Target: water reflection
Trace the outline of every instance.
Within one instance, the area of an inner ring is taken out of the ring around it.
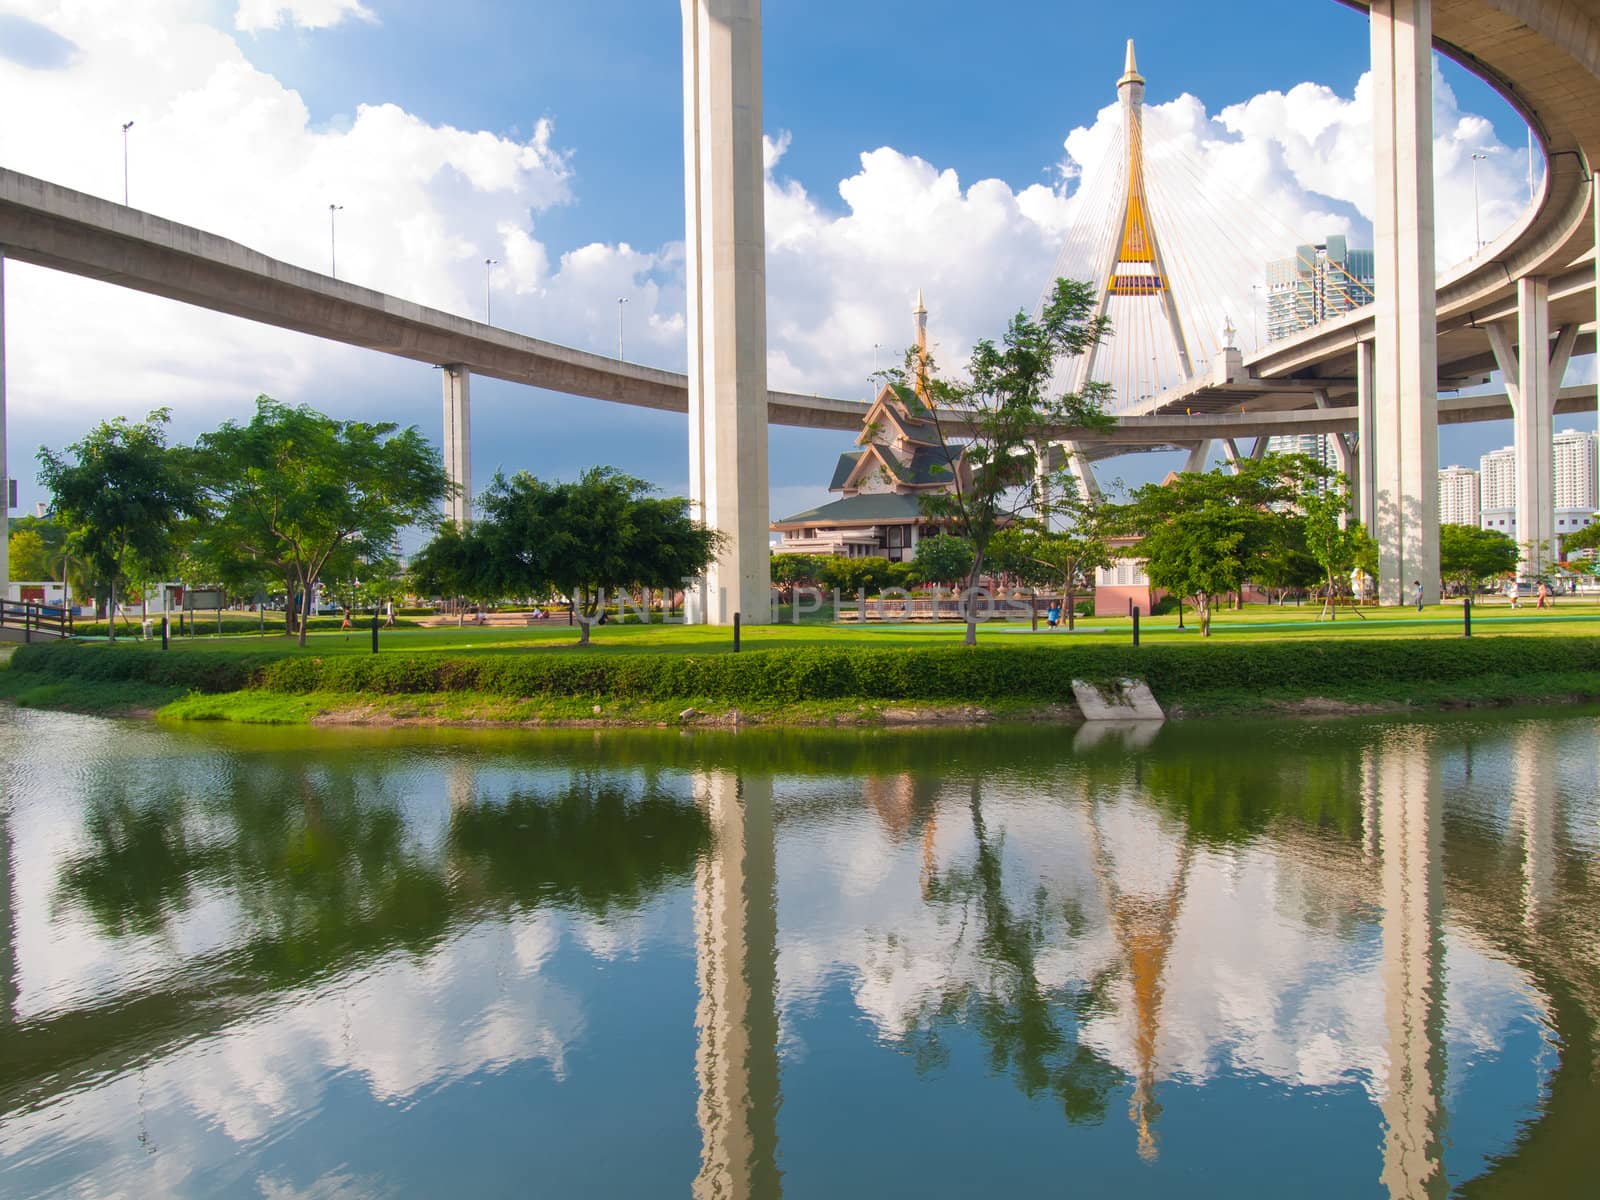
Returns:
[[[0,1167],[23,1194],[129,1188],[147,1194],[523,1194],[532,1171],[556,1193],[771,1197],[791,1193],[1031,1191],[1058,1184],[1063,1161],[1086,1191],[1131,1195],[1275,1193],[1288,1178],[1311,1196],[1563,1195],[1594,1166],[1597,879],[1596,716],[1080,731],[1066,748],[1049,730],[892,736],[452,735],[183,734],[104,722],[3,715],[0,898]],[[910,1161],[883,1148],[909,1138],[921,1147]]]

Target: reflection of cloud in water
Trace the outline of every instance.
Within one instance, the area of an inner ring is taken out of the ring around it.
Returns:
[[[1355,858],[1321,857],[1304,847],[1268,840],[1194,852],[1165,964],[1155,1055],[1156,1079],[1199,1084],[1220,1074],[1245,1071],[1292,1086],[1320,1088],[1358,1082],[1376,1102],[1383,1089],[1387,1054],[1375,884]],[[780,924],[779,974],[786,1029],[792,1039],[803,1039],[803,1018],[833,981],[847,981],[854,1004],[886,1041],[906,1041],[938,1010],[942,996],[996,994],[1011,984],[1006,969],[983,953],[973,900],[930,901],[924,896],[922,827],[894,837],[885,826],[857,824],[850,860],[871,859],[870,886],[840,887],[837,831],[824,827],[788,828],[780,846],[780,910],[808,916]],[[990,841],[1003,841],[1007,903],[1046,929],[1032,966],[1042,992],[1055,995],[1087,987],[1108,968],[1115,972],[1106,1007],[1083,1018],[1078,1039],[1132,1078],[1139,1070],[1137,1008],[1122,949],[1111,929],[1089,842],[1087,806],[985,784],[981,806]],[[1521,1022],[1541,1021],[1542,1005],[1519,970],[1461,927],[1446,925],[1446,1041],[1492,1053]],[[1155,895],[1178,868],[1182,827],[1124,792],[1092,807],[1119,889]],[[940,872],[969,869],[976,852],[966,789],[951,784],[938,795],[932,851]],[[1471,1056],[1451,1054],[1451,1080],[1457,1083]]]
[[[138,1178],[140,1195],[180,1190],[183,1174],[174,1164],[205,1158],[167,1143],[151,1158],[129,1147],[132,1114],[149,1113],[151,1124],[198,1140],[209,1127],[241,1146],[266,1136],[280,1137],[296,1122],[315,1119],[333,1077],[354,1074],[375,1102],[404,1105],[425,1089],[531,1060],[544,1063],[557,1080],[565,1075],[567,1055],[586,1032],[581,997],[549,976],[550,960],[565,940],[584,943],[589,920],[539,913],[530,916],[480,922],[453,935],[424,957],[398,953],[313,991],[285,996],[281,1002],[228,1028],[226,1037],[205,1039],[147,1066],[58,1099],[28,1114],[10,1118],[0,1135],[0,1157],[25,1157],[63,1139],[98,1146],[97,1180],[109,1180],[126,1171]],[[365,1194],[354,1180],[336,1178],[300,1195]],[[164,1118],[172,1110],[192,1112],[200,1123]]]

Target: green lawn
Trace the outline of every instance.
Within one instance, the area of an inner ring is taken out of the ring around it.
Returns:
[[[1336,621],[1317,620],[1317,607],[1255,605],[1214,615],[1212,640],[1241,641],[1346,638],[1460,638],[1463,629],[1459,603],[1416,608],[1364,608],[1361,618],[1343,609]],[[741,642],[749,650],[826,645],[886,647],[925,647],[958,643],[963,633],[960,624],[831,624],[808,623],[744,627]],[[456,653],[479,650],[538,652],[569,648],[577,642],[579,631],[559,621],[532,627],[496,628],[400,628],[380,631],[380,651]],[[1473,636],[1600,634],[1600,602],[1569,602],[1541,611],[1526,606],[1514,611],[1501,601],[1474,607]],[[702,653],[732,650],[732,629],[706,626],[611,624],[593,629],[591,647],[594,652]],[[988,622],[979,629],[979,644],[1128,644],[1132,634],[1128,617],[1081,618],[1077,632],[1032,630],[1026,622]],[[262,649],[285,653],[300,652],[293,642],[279,634],[248,634],[173,638],[173,644],[188,649]],[[317,655],[370,653],[370,630],[360,628],[350,633],[323,629],[310,632],[306,651]],[[1176,616],[1142,618],[1141,637],[1146,644],[1199,641],[1195,615],[1186,613],[1184,630],[1178,630]],[[143,651],[159,650],[159,642],[125,644]]]

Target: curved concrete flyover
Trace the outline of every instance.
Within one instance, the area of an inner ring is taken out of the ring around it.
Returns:
[[[1590,325],[1596,317],[1592,164],[1600,160],[1600,0],[1431,0],[1436,48],[1490,84],[1530,123],[1548,163],[1542,190],[1519,224],[1437,281],[1439,385],[1446,389],[1479,382],[1496,367],[1483,327],[1518,319],[1517,279],[1533,276],[1550,278],[1550,326]],[[1374,311],[1369,305],[1271,346],[1243,361],[1244,378],[1263,391],[1273,384],[1325,383],[1332,402],[1355,403],[1357,346],[1374,338]],[[1185,409],[1224,411],[1238,406],[1239,399],[1209,380],[1158,395],[1140,412]],[[1251,400],[1285,408],[1311,407],[1310,392],[1288,391]],[[1369,0],[1337,0],[1363,13],[1370,9]],[[1588,338],[1578,352],[1593,348]]]
[[[570,348],[456,316],[277,260],[228,239],[0,167],[0,251],[12,259],[91,278],[253,321],[426,363],[464,366],[473,373],[568,394],[671,412],[687,413],[687,376]],[[774,391],[769,393],[769,420],[774,424],[833,429],[859,429],[867,404]]]

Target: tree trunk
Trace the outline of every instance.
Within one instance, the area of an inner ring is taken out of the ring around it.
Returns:
[[[108,627],[108,641],[114,643],[116,639],[115,621],[116,613],[116,602],[117,590],[114,576],[110,585],[107,613]]]
[[[1196,607],[1200,622],[1201,633],[1203,638],[1209,638],[1210,632],[1210,619],[1211,615],[1210,598],[1207,593],[1196,593]]]
[[[301,602],[299,608],[298,646],[304,648],[307,643],[308,621],[308,612],[311,602],[311,585],[308,580],[303,586]]]
[[[976,645],[977,619],[975,610],[976,588],[982,565],[982,555],[975,555],[973,568],[969,575],[963,599],[963,612],[965,623],[964,645],[972,646]]]
[[[1038,626],[1038,617],[1036,604],[1037,596],[1036,589],[1030,587],[1029,593],[1031,628],[1033,632],[1037,632]]]
[[[1067,625],[1069,632],[1075,631],[1075,610],[1076,594],[1075,590],[1069,588],[1066,593],[1067,609]]]

